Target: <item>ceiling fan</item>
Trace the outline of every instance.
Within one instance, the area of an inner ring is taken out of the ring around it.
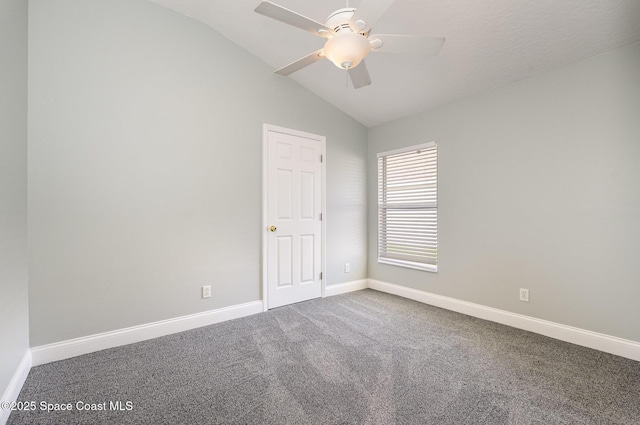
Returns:
[[[286,76],[326,57],[339,68],[347,70],[355,89],[370,85],[371,81],[364,59],[370,52],[399,53],[426,55],[437,55],[446,38],[433,38],[394,34],[371,34],[372,27],[395,0],[363,0],[358,8],[348,7],[336,10],[329,16],[324,24],[318,22],[269,1],[262,1],[255,10],[255,12],[312,33],[327,40],[322,48],[286,66],[275,71],[275,73]]]

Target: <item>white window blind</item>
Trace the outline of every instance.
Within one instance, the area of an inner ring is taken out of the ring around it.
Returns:
[[[425,144],[378,154],[378,262],[437,272],[437,144],[432,142]]]

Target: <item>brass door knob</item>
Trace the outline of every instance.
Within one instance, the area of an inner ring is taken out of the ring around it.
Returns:
[[[271,228],[269,228],[271,232],[275,232],[277,229],[277,227],[273,225],[271,226],[269,227]]]

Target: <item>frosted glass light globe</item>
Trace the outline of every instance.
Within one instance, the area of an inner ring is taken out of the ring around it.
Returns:
[[[327,41],[324,47],[324,55],[338,67],[342,69],[350,69],[355,67],[367,56],[371,49],[368,39],[359,34],[351,32],[346,32],[331,38]]]

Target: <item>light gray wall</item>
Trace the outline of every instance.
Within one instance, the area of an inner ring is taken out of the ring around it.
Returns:
[[[619,337],[640,341],[640,195],[640,43],[604,54],[412,117],[372,128],[369,132],[369,277],[380,280]],[[439,142],[439,273],[431,274],[377,263],[376,244],[376,152],[431,141]],[[530,303],[518,302],[518,288],[530,289]]]
[[[262,165],[262,126],[263,122],[327,136],[327,222],[328,284],[366,278],[366,128],[290,80],[274,75],[270,67],[202,24],[144,0],[34,0],[30,2],[29,41],[29,185],[31,342],[34,346],[261,299]],[[213,296],[207,300],[200,299],[200,286],[212,284]],[[343,262],[352,264],[352,273],[343,274]]]
[[[27,3],[23,0],[0,0],[0,396],[3,394],[19,364],[29,347],[28,322],[27,254]]]

